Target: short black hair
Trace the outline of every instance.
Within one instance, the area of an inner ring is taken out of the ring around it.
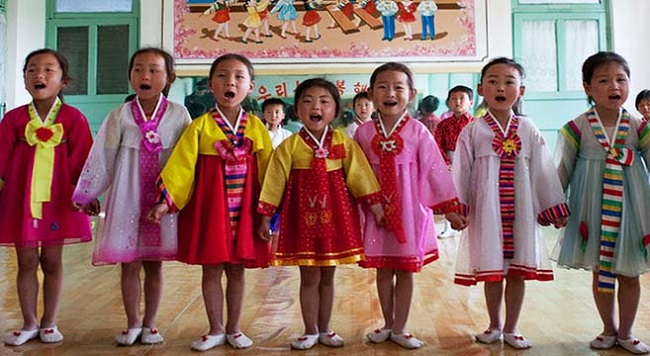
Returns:
[[[473,90],[470,88],[466,86],[462,85],[458,85],[448,90],[447,102],[449,101],[452,94],[457,92],[461,92],[467,94],[469,100],[473,100]]]
[[[283,112],[286,111],[286,106],[285,102],[281,99],[272,97],[265,100],[264,101],[261,108],[263,113],[264,112],[267,106],[276,105],[278,105],[282,107]]]
[[[641,101],[645,99],[648,100],[650,100],[650,90],[646,89],[644,89],[637,94],[635,101],[635,108],[639,109],[638,108],[638,107]]]

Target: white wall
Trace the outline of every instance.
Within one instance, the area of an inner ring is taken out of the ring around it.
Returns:
[[[611,37],[613,46],[613,50],[623,56],[629,62],[631,73],[631,81],[630,94],[625,106],[630,112],[636,112],[634,105],[635,98],[639,91],[643,89],[650,89],[650,47],[647,43],[647,34],[650,33],[650,21],[648,21],[648,15],[650,15],[650,1],[644,0],[610,0],[612,4],[611,14],[612,18],[612,25],[615,29]]]
[[[29,102],[31,99],[24,87],[22,72],[25,57],[33,50],[44,47],[45,43],[45,22],[46,14],[45,1],[41,0],[9,0],[7,6],[7,39],[6,80],[5,84],[7,92],[7,111],[15,107]]]

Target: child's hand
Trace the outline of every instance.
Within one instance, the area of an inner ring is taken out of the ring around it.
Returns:
[[[371,213],[372,213],[377,226],[381,227],[385,226],[385,217],[384,213],[383,208],[380,203],[379,203],[369,206],[369,209]]]
[[[267,241],[267,242],[271,240],[272,234],[270,230],[270,225],[271,217],[267,216],[263,216],[260,225],[258,229],[258,235],[262,240]]]
[[[167,214],[169,210],[169,207],[165,204],[161,203],[154,206],[151,210],[147,215],[147,220],[153,223],[155,223],[159,224],[163,215]]]
[[[450,222],[452,229],[460,231],[461,230],[462,230],[468,226],[468,221],[466,217],[460,214],[455,212],[452,212],[445,215],[445,218]]]
[[[90,216],[94,216],[98,215],[101,209],[101,207],[100,203],[98,199],[95,199],[94,201],[87,205],[83,207],[83,212]]]
[[[562,218],[558,218],[553,221],[552,222],[554,227],[556,228],[560,228],[565,227],[568,221],[568,217],[560,217]]]

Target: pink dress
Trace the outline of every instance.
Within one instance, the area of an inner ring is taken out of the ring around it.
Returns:
[[[400,243],[397,234],[387,229],[377,227],[370,212],[365,212],[364,243],[366,259],[359,264],[367,268],[392,268],[412,272],[419,272],[423,266],[437,259],[438,253],[433,217],[434,211],[444,213],[454,210],[458,204],[451,174],[431,134],[425,126],[417,120],[407,117],[389,138],[385,138],[376,121],[366,123],[358,128],[355,137],[366,155],[382,187],[384,211],[392,209],[384,203],[399,195],[401,213],[399,218],[406,242]],[[381,175],[382,166],[389,171],[394,168],[396,180],[393,191],[384,184]],[[399,152],[394,157],[394,167],[387,167],[385,160],[381,158],[383,148]]]
[[[63,104],[54,122],[63,126],[63,133],[59,144],[54,147],[53,173],[50,188],[50,200],[42,203],[42,219],[34,218],[30,205],[32,190],[32,174],[38,145],[32,146],[27,143],[25,131],[30,118],[27,104],[8,112],[0,123],[0,177],[5,182],[0,194],[0,245],[32,247],[91,241],[90,219],[83,213],[72,211],[72,193],[92,144],[92,137],[87,120],[81,112],[73,107]]]

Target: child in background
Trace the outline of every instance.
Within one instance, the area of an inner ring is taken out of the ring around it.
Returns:
[[[433,213],[446,213],[455,228],[461,228],[465,223],[464,218],[453,212],[458,205],[451,175],[445,164],[431,133],[419,122],[408,115],[407,106],[416,96],[412,74],[408,67],[398,63],[386,63],[375,70],[370,79],[369,95],[378,111],[378,119],[372,123],[361,126],[354,136],[366,155],[381,186],[382,205],[386,215],[386,229],[380,229],[366,216],[363,236],[366,259],[360,262],[361,267],[377,269],[377,287],[385,325],[367,335],[372,342],[379,343],[389,339],[405,348],[412,349],[421,347],[423,343],[405,330],[414,287],[414,273],[421,271],[422,267],[439,258],[433,218]]]
[[[632,329],[640,299],[639,275],[648,271],[649,267],[647,258],[650,229],[650,189],[647,166],[650,162],[650,129],[647,122],[632,116],[622,107],[628,97],[630,69],[625,59],[613,52],[600,52],[588,58],[582,66],[583,87],[593,107],[561,128],[557,149],[558,173],[568,195],[569,207],[572,213],[567,225],[560,235],[555,253],[559,266],[592,270],[592,287],[597,309],[603,324],[603,330],[589,345],[596,349],[610,349],[617,343],[631,353],[641,354],[650,352],[650,347],[632,335]],[[618,327],[615,318],[615,282],[619,281],[618,292],[619,320]]]
[[[158,182],[164,201],[152,210],[150,218],[158,222],[167,211],[180,210],[178,223],[179,227],[178,260],[190,264],[202,265],[202,292],[210,327],[209,332],[191,345],[193,350],[204,351],[227,342],[234,348],[249,348],[253,343],[240,329],[239,320],[242,308],[245,282],[244,268],[268,267],[270,250],[268,243],[258,238],[254,226],[257,216],[255,211],[262,179],[273,148],[268,133],[260,119],[243,111],[241,104],[254,87],[253,66],[247,58],[237,54],[226,54],[219,57],[213,62],[209,74],[210,86],[214,92],[217,103],[214,109],[194,120],[183,133],[162,173]],[[221,282],[224,271],[227,278],[226,297],[228,313],[227,323],[224,328],[222,321],[224,295]]]
[[[345,128],[345,131],[348,136],[352,138],[354,135],[358,127],[363,124],[372,120],[372,115],[374,111],[374,106],[372,102],[369,97],[367,92],[360,92],[354,96],[353,101],[353,107],[355,118],[354,122],[353,122]]]
[[[318,78],[303,81],[295,90],[295,103],[298,115],[305,125],[301,131],[283,142],[274,152],[263,184],[258,211],[264,214],[258,233],[265,241],[270,239],[269,223],[273,212],[279,208],[281,213],[279,238],[274,243],[273,265],[300,265],[300,302],[306,334],[291,343],[293,349],[310,349],[318,343],[333,347],[343,346],[344,340],[329,327],[334,300],[334,274],[337,265],[355,263],[363,258],[363,248],[357,207],[352,196],[365,203],[372,213],[377,224],[382,224],[383,212],[379,203],[379,186],[371,171],[367,161],[357,144],[341,132],[332,130],[329,124],[341,113],[341,102],[338,90],[331,82]]]
[[[450,117],[441,121],[436,127],[434,132],[434,136],[445,162],[451,167],[454,152],[456,148],[456,144],[459,135],[463,128],[473,120],[472,115],[468,112],[473,104],[473,89],[462,85],[458,85],[449,90],[446,103],[452,113]],[[444,230],[437,236],[440,238],[446,238],[455,236],[457,232],[452,229],[449,221],[445,220]]]
[[[26,58],[23,72],[25,87],[32,97],[32,102],[9,111],[0,123],[0,240],[0,245],[15,247],[18,262],[17,287],[23,320],[21,330],[10,333],[3,341],[8,345],[17,346],[37,337],[44,343],[62,342],[63,336],[56,326],[57,311],[63,287],[62,244],[86,242],[91,240],[90,219],[82,213],[74,210],[71,198],[74,188],[92,143],[92,137],[88,123],[82,112],[61,102],[61,92],[70,82],[68,61],[62,54],[49,49],[41,49],[31,52]],[[39,323],[37,316],[37,304],[39,288],[37,269],[40,264],[43,274],[43,315]]]
[[[434,134],[436,126],[441,120],[435,113],[439,106],[439,99],[432,95],[428,95],[421,100],[418,106],[418,112],[419,120],[425,125],[432,135]]]
[[[274,150],[283,141],[287,138],[292,135],[292,132],[287,130],[282,127],[282,123],[285,118],[285,105],[284,101],[278,98],[268,98],[262,104],[262,110],[264,119],[266,122],[266,127],[269,133]]]
[[[561,185],[554,168],[552,158],[538,129],[528,120],[514,114],[513,107],[526,90],[521,82],[524,72],[522,66],[510,59],[501,57],[491,61],[482,69],[478,92],[487,103],[488,114],[468,124],[460,134],[453,159],[454,182],[469,223],[467,230],[462,236],[459,247],[455,283],[468,286],[483,282],[490,324],[486,331],[475,336],[479,342],[490,343],[500,340],[502,335],[506,343],[517,349],[529,348],[533,344],[520,334],[517,326],[525,292],[525,280],[549,281],[554,278],[539,224],[560,227],[565,224],[568,214]],[[504,279],[505,283],[505,324],[501,324],[501,312],[504,296]]]
[[[639,92],[635,100],[635,106],[638,111],[642,116],[645,121],[650,121],[650,90],[645,89]]]
[[[93,255],[93,265],[120,263],[122,296],[127,319],[127,329],[114,338],[119,345],[132,345],[138,338],[146,345],[165,341],[156,329],[157,313],[161,301],[163,284],[162,261],[177,259],[177,214],[164,216],[160,226],[146,220],[147,214],[157,202],[158,193],[156,181],[183,130],[192,121],[185,107],[167,100],[162,91],[175,80],[173,57],[168,53],[158,48],[144,48],[134,52],[129,64],[129,81],[136,94],[135,99],[111,111],[101,126],[73,196],[73,201],[93,216],[100,212],[99,196],[107,192],[106,203],[106,218],[98,234]],[[145,273],[144,281],[145,309],[144,319],[140,317],[141,280],[140,273],[143,268]]]

